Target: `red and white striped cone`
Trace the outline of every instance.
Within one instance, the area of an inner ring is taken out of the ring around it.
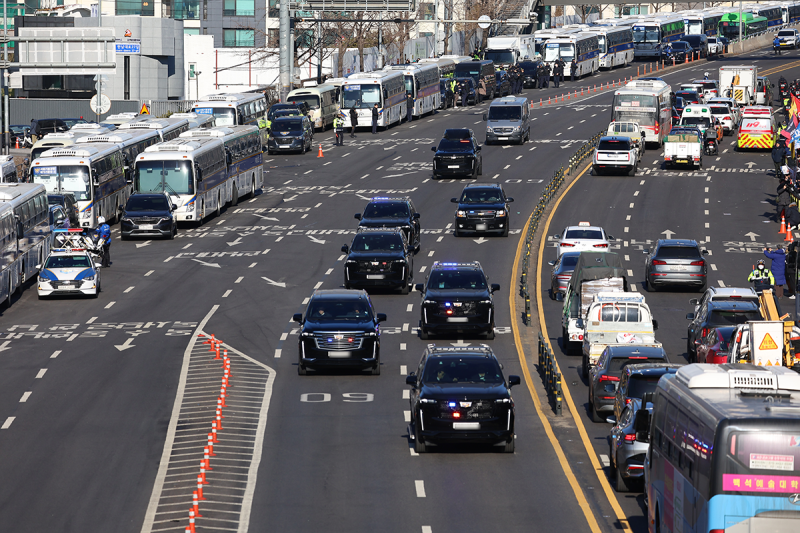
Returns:
[[[217,409],[219,410],[223,409],[221,408],[223,407],[221,398],[218,398],[217,403]]]
[[[188,530],[192,533],[196,533],[195,522],[195,514],[193,510],[190,510],[189,515],[189,526]]]
[[[220,393],[220,397],[222,401],[221,407],[226,408],[227,406],[225,402],[226,396],[225,392],[226,394],[225,388],[221,388]]]
[[[207,499],[203,496],[203,485],[199,476],[198,477],[197,487],[198,500],[202,501]]]
[[[211,434],[212,434],[212,441],[214,444],[218,443],[217,434],[216,424],[215,422],[211,425],[213,426]]]
[[[543,100],[544,99],[540,98],[540,107],[544,106],[543,105]]]
[[[220,353],[220,349],[218,344],[215,349],[216,355],[214,359],[215,360],[221,360]]]
[[[217,415],[216,418],[217,429],[221,431],[223,429],[221,425],[221,416]]]
[[[215,338],[213,333],[207,340],[202,343],[205,344],[212,344],[212,346],[215,342]]]
[[[208,471],[214,470],[213,469],[210,465],[210,461],[209,448],[205,446],[204,451],[204,458],[203,460],[204,464],[204,468]]]
[[[201,483],[205,485],[205,484],[209,484],[206,478],[206,474],[203,461],[201,461],[200,464],[200,474],[199,479],[201,479]]]
[[[217,455],[213,453],[213,437],[212,433],[208,433],[208,442],[207,446],[209,451],[209,456],[212,457]]]
[[[192,509],[195,514],[196,517],[202,517],[202,516],[199,511],[199,502],[198,493],[197,491],[193,491],[193,509]]]
[[[222,385],[227,388],[229,385],[228,378],[224,376],[221,381]]]
[[[223,416],[222,413],[222,412],[220,408],[217,408],[216,413],[215,412],[216,416],[217,416],[221,418],[225,418],[224,414]]]

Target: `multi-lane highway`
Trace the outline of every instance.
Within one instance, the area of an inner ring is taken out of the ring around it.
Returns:
[[[534,372],[533,346],[514,340],[508,299],[519,289],[512,270],[522,227],[547,181],[581,143],[609,124],[610,90],[540,108],[537,102],[563,90],[525,91],[534,101],[532,142],[519,146],[483,146],[483,181],[502,183],[513,202],[510,237],[455,238],[451,201],[469,180],[431,180],[431,149],[447,127],[471,127],[482,140],[485,126],[481,117],[488,104],[443,112],[373,135],[365,130],[334,148],[331,131],[315,136],[325,153],[265,157],[266,185],[260,196],[231,207],[202,226],[182,228],[174,241],[121,241],[115,226],[111,268],[102,271],[104,289],[97,300],[39,300],[30,286],[1,314],[0,330],[0,520],[7,531],[185,531],[215,409],[224,366],[198,335],[216,335],[231,360],[227,404],[209,464],[197,531],[433,531],[562,529],[572,531],[611,531],[626,517],[633,531],[645,531],[642,495],[616,497],[594,472],[593,461],[606,461],[608,426],[589,423],[584,406],[588,388],[577,372],[578,358],[562,355],[559,347],[559,306],[543,293],[541,319],[557,355],[576,411],[558,418],[536,402],[541,390],[515,387],[517,442],[513,456],[475,447],[447,449],[416,456],[406,434],[409,408],[405,376],[418,362],[425,343],[417,337],[420,294],[374,293],[375,310],[389,316],[382,328],[382,375],[347,373],[297,375],[297,329],[292,321],[315,288],[339,288],[343,283],[342,244],[350,243],[357,223],[353,218],[372,196],[410,196],[421,215],[422,243],[415,260],[415,282],[422,282],[433,261],[480,261],[491,281],[502,286],[495,295],[497,336],[489,343],[509,374],[524,374],[517,344],[525,349],[525,364]],[[663,171],[657,150],[648,151],[636,177],[595,177],[585,172],[566,194],[550,220],[550,234],[583,219],[602,226],[618,239],[615,247],[642,292],[643,248],[668,232],[702,241],[711,252],[711,284],[741,285],[762,244],[777,241],[777,225],[766,223],[775,184],[768,153],[735,153],[727,136],[722,153],[698,173]],[[660,325],[657,336],[675,361],[683,360],[689,293],[661,292],[646,297]],[[778,75],[798,76],[797,54],[776,58],[761,52],[730,61],[753,63]],[[723,62],[703,62],[664,74],[673,85],[712,72]],[[599,85],[635,74],[636,66],[600,75],[566,87]],[[556,255],[549,241],[538,276],[549,280],[547,261]],[[436,339],[446,345],[482,342],[470,337]],[[588,438],[583,440],[576,426],[585,425]]]

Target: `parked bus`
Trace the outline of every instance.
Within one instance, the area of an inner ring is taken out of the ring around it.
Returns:
[[[417,64],[436,64],[439,68],[439,72],[440,78],[453,78],[457,61],[453,59],[453,56],[446,56],[448,57],[431,58],[421,59]],[[465,61],[470,59],[465,57]]]
[[[268,138],[265,119],[268,107],[265,96],[261,93],[245,93],[241,94],[229,93],[223,93],[203,97],[193,105],[192,112],[202,115],[214,115],[216,126],[250,125],[259,127],[262,140],[262,147],[266,147]]]
[[[756,16],[751,13],[742,12],[742,38],[767,31],[768,22],[766,18]],[[738,12],[724,14],[719,24],[719,34],[731,40],[739,40],[739,32],[740,20]]]
[[[333,120],[337,111],[336,93],[337,91],[335,86],[326,84],[312,87],[307,87],[300,89],[295,89],[288,93],[287,103],[305,102],[309,108],[309,118],[315,127],[320,131],[324,131],[328,125],[333,125]]]
[[[655,80],[638,80],[629,83],[624,87],[615,91],[611,119],[613,121],[638,123],[646,137],[646,142],[662,144],[665,137],[671,128],[671,88],[666,82]]]
[[[102,143],[100,144],[77,144],[71,147],[53,149],[43,153],[41,157],[32,163],[30,171],[30,181],[43,185],[48,193],[57,194],[72,193],[77,203],[80,228],[97,228],[97,217],[104,216],[110,224],[116,219],[130,196],[131,188],[126,179],[123,154],[117,143]]]
[[[596,35],[598,40],[599,56],[599,68],[612,68],[620,65],[625,66],[634,60],[634,51],[632,33],[630,26],[621,26],[594,26],[588,29],[587,31]]]
[[[16,183],[24,180],[20,180],[20,176],[18,175],[17,168],[13,155],[0,155],[0,183]]]
[[[439,69],[437,64],[412,64],[387,67],[387,70],[403,72],[406,94],[412,97],[414,102],[413,117],[420,117],[425,114],[430,113],[439,108],[441,104],[441,94],[439,84]]]
[[[22,183],[0,185],[0,236],[3,252],[2,277],[0,281],[0,297],[8,303],[13,293],[22,287],[26,281],[36,276],[41,265],[50,252],[50,229],[48,217],[49,207],[45,187],[40,184]]]
[[[76,146],[79,147],[86,144],[92,144],[98,146],[115,145],[121,150],[126,181],[130,184],[132,180],[133,163],[138,155],[143,152],[146,148],[157,143],[161,142],[161,138],[156,130],[148,128],[142,129],[129,129],[82,137],[76,140]]]
[[[182,118],[188,120],[189,124],[189,129],[202,128],[210,128],[216,126],[216,121],[213,115],[201,115],[191,112],[186,113],[174,113],[169,117],[175,119]]]
[[[570,62],[576,57],[579,77],[594,74],[599,68],[599,61],[600,53],[598,37],[595,33],[585,32],[555,37],[547,40],[544,46],[544,62],[549,63],[552,71],[555,62],[559,57],[565,62],[564,75],[570,76]]]
[[[258,128],[251,126],[232,126],[190,131],[182,134],[181,138],[195,139],[208,138],[217,138],[222,140],[225,150],[226,164],[228,172],[227,177],[231,182],[231,205],[237,205],[239,198],[244,196],[255,197],[256,190],[263,188],[262,159],[262,153]]]
[[[800,21],[800,2],[782,2],[781,5],[782,19],[784,24],[794,23]]]
[[[156,119],[149,117],[140,117],[130,122],[120,125],[118,130],[127,132],[137,130],[152,130],[156,132],[160,138],[160,142],[164,142],[179,137],[181,133],[190,130],[189,122],[187,118],[160,118]]]
[[[740,364],[693,364],[679,368],[676,374],[667,374],[660,379],[654,395],[649,447],[644,465],[647,497],[648,528],[650,533],[716,533],[753,532],[790,533],[798,530],[798,503],[800,491],[800,386],[800,375],[785,366],[766,367]]]
[[[780,5],[752,5],[747,8],[755,17],[764,17],[767,21],[767,27],[770,28],[779,26],[783,24],[783,13]]]
[[[32,147],[31,151],[30,160],[32,161],[40,156],[44,152],[58,147],[71,146],[80,138],[91,135],[111,132],[116,128],[104,126],[94,123],[80,123],[75,125],[68,132],[59,132],[49,133],[37,140]]]
[[[665,45],[669,42],[681,40],[685,33],[685,22],[680,14],[669,15],[640,19],[633,26],[633,39],[635,51],[635,57],[652,57],[659,58],[663,56]]]
[[[351,127],[349,109],[356,109],[358,116],[358,126],[371,126],[372,120],[372,108],[377,103],[379,108],[378,127],[387,127],[394,123],[398,123],[406,117],[406,96],[403,72],[388,70],[382,70],[370,72],[353,74],[342,82],[341,87],[340,108],[344,114],[344,128]]]
[[[685,27],[685,35],[699,35],[716,36],[718,32],[719,23],[723,15],[723,12],[716,12],[697,11],[693,12],[685,12],[683,16]]]
[[[177,220],[202,223],[206,216],[212,212],[219,216],[222,208],[231,198],[231,182],[228,178],[224,145],[219,138],[180,138],[149,147],[137,157],[134,172],[134,190],[141,192],[166,191],[178,208],[175,213]]]

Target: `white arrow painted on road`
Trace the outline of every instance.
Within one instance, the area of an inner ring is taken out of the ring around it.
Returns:
[[[215,263],[209,263],[196,259],[192,259],[192,260],[201,264],[205,266],[208,266],[217,268],[221,268],[219,264]]]
[[[311,240],[313,242],[320,244],[325,244],[326,241],[324,240],[317,239],[311,235],[308,235],[308,236]]]
[[[489,240],[483,237],[478,238],[480,239],[472,239],[478,244],[482,244],[489,241]]]
[[[751,232],[747,234],[744,235],[751,238],[751,241],[755,242],[756,241],[756,237],[759,237],[759,235],[754,233],[755,232]]]
[[[148,246],[153,242],[148,240],[142,243],[137,243],[136,246],[138,248]]]
[[[240,244],[241,244],[241,237],[237,237],[234,241],[226,243],[230,246],[234,246]]]
[[[363,200],[370,201],[371,199],[372,198],[365,197],[359,194],[356,194],[357,197]]]
[[[274,221],[278,222],[280,220],[277,218],[264,216],[259,214],[253,213],[256,216],[266,220]]]
[[[116,347],[119,351],[123,351],[136,346],[131,344],[133,340],[132,338],[128,338],[122,345],[115,345],[115,349]]]
[[[747,162],[749,163],[744,163],[749,167],[747,168],[752,169],[753,166],[757,164],[754,162]]]
[[[0,352],[8,350],[12,349],[7,345],[9,345],[11,341],[6,341],[1,345],[0,346]]]
[[[277,282],[270,279],[262,276],[262,278],[270,284],[279,287],[283,287],[284,289],[287,285],[283,282]]]
[[[462,339],[458,339],[457,343],[450,343],[452,346],[457,347],[466,347],[470,345],[470,343],[465,343]]]
[[[667,239],[671,239],[675,232],[674,232],[670,230],[666,230],[666,231],[661,232],[661,234],[665,235]]]
[[[295,195],[288,198],[286,198],[282,201],[286,202],[295,200],[297,197],[297,195]]]

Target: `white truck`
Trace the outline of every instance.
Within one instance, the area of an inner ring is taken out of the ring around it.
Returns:
[[[524,60],[532,60],[536,59],[535,43],[533,35],[519,35],[515,36],[488,37],[487,44],[484,54],[484,59],[493,61],[496,67],[504,67],[512,65]]]
[[[729,342],[728,363],[750,363],[761,366],[782,366],[784,355],[784,321],[752,321],[739,325],[734,331]]]
[[[758,70],[756,66],[724,66],[719,68],[719,88],[721,96],[733,98],[739,106],[755,105],[756,92],[757,86]]]
[[[582,348],[582,369],[584,376],[588,376],[589,369],[596,364],[605,347],[611,344],[624,344],[633,343],[646,346],[661,347],[661,343],[656,341],[654,333],[658,326],[642,294],[635,292],[602,292],[596,294],[586,314]]]
[[[664,146],[664,160],[665,168],[669,169],[679,165],[685,165],[695,167],[699,170],[702,166],[703,142],[699,129],[693,127],[691,131],[671,133],[665,137]]]

